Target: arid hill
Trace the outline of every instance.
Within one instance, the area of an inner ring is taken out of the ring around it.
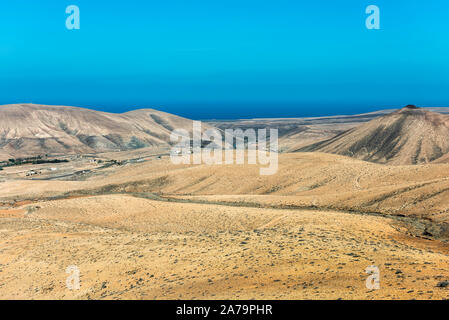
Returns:
[[[260,165],[243,164],[239,165],[176,165],[171,162],[168,156],[143,162],[116,167],[91,169],[98,172],[66,181],[60,179],[52,180],[41,177],[34,179],[25,177],[25,172],[31,168],[44,171],[45,164],[38,168],[36,166],[8,167],[0,172],[0,203],[11,204],[36,199],[92,196],[124,193],[152,199],[159,197],[181,198],[187,201],[204,201],[212,203],[228,203],[246,206],[281,208],[313,208],[321,210],[339,210],[390,215],[418,217],[430,221],[447,224],[447,230],[442,230],[449,239],[449,180],[447,176],[449,164],[426,164],[402,166],[377,164],[338,155],[322,153],[291,153],[279,155],[279,168],[275,175],[259,176]],[[68,165],[75,163],[60,164],[58,168]],[[439,230],[431,233],[440,234]],[[22,174],[15,173],[21,170]]]
[[[4,167],[0,172],[0,299],[337,299],[447,299],[449,290],[447,272],[449,265],[449,163],[442,163],[449,153],[431,163],[412,165],[393,165],[372,163],[340,155],[317,152],[282,153],[278,158],[278,170],[274,175],[260,176],[260,164],[175,165],[166,153],[149,147],[70,158],[70,162],[27,164]],[[113,129],[128,137],[151,125],[164,133],[183,124],[185,119],[160,115],[152,110],[136,111],[121,115],[76,110],[77,123],[66,108],[65,124],[82,132],[94,132],[96,138]],[[378,135],[388,128],[387,122],[403,117],[402,126],[396,125],[399,133],[408,133],[408,143],[418,132],[423,146],[443,134],[445,116],[409,107],[378,120],[385,125]],[[23,112],[15,119],[3,120],[3,124],[26,122],[4,134],[11,138],[16,134],[47,135],[62,116],[50,108],[47,112],[15,107]],[[254,120],[258,124],[279,125],[279,129],[291,127],[292,131],[284,130],[286,141],[295,136],[300,142],[307,137],[327,139],[311,135],[323,125],[333,131],[331,123],[342,119],[313,119],[305,134],[289,135],[302,127],[289,120]],[[380,274],[380,290],[372,290],[366,286],[369,266],[378,267]],[[79,272],[79,290],[68,287],[68,273],[74,266]],[[103,165],[91,159],[124,160],[121,164]],[[32,126],[42,122],[43,132]],[[77,138],[75,133],[63,137]]]
[[[279,171],[272,176],[259,176],[259,165],[174,165],[167,156],[154,157],[147,161],[118,166],[91,168],[94,172],[70,181],[67,176],[53,180],[34,180],[19,174],[36,166],[5,167],[0,173],[0,266],[0,297],[5,299],[364,299],[444,299],[448,297],[449,182],[447,175],[449,164],[426,164],[403,166],[381,165],[337,155],[321,153],[292,153],[279,155]],[[367,266],[378,266],[381,275],[380,290],[367,289]],[[80,273],[80,290],[67,288],[67,266],[76,266]],[[53,164],[61,172],[66,165],[80,169],[86,159],[79,158],[69,163]],[[40,170],[45,171],[46,164],[41,164]]]
[[[327,140],[381,116],[387,115],[397,109],[386,109],[367,113],[352,115],[340,115],[316,117],[290,118],[263,118],[230,120],[211,120],[207,122],[212,126],[224,130],[230,128],[234,129],[239,128],[244,130],[250,128],[255,129],[273,128],[278,129],[279,143],[279,150],[282,152],[294,152],[299,149],[312,144]],[[449,108],[445,107],[431,107],[426,110],[443,114],[449,114]]]
[[[444,162],[445,156],[449,151],[449,116],[409,105],[399,110],[372,120],[335,136],[335,137],[300,148],[298,151],[305,152],[315,151],[338,154],[372,162],[399,165],[416,164],[434,162]]]
[[[15,157],[24,157],[47,154],[86,153],[136,149],[145,147],[158,146],[168,146],[171,131],[175,128],[182,128],[192,132],[192,121],[187,119],[163,112],[150,109],[142,109],[120,114],[107,113],[82,108],[63,106],[51,106],[28,104],[0,105],[0,158]]]
[[[279,152],[306,151],[320,151],[341,154],[379,163],[406,164],[434,161],[439,162],[449,162],[449,155],[442,156],[446,150],[444,121],[437,121],[438,126],[429,119],[446,119],[445,113],[449,113],[449,108],[430,108],[413,110],[407,108],[401,111],[382,110],[364,114],[306,118],[253,119],[239,120],[214,120],[202,124],[202,130],[213,127],[220,129],[275,128],[279,130]],[[176,127],[192,132],[192,121],[175,115],[151,109],[140,109],[121,114],[108,113],[75,107],[26,104],[0,105],[0,161],[10,158],[27,157],[47,154],[52,155],[97,153],[123,151],[157,150],[168,149],[170,133]],[[400,138],[394,137],[401,126]],[[427,125],[415,125],[421,121]],[[379,132],[388,137],[381,138]],[[406,151],[399,152],[398,147]],[[418,135],[410,129],[417,130]],[[429,111],[441,113],[437,115]]]
[[[242,164],[218,165],[174,165],[167,156],[153,156],[142,162],[106,167],[88,163],[86,158],[77,158],[68,163],[14,166],[0,170],[0,265],[0,296],[4,299],[280,299],[442,299],[448,297],[447,284],[449,224],[449,164],[424,164],[403,166],[381,165],[338,155],[315,152],[279,154],[279,172],[269,176],[259,176],[259,165]],[[381,273],[381,290],[366,289],[366,267],[376,265]],[[67,266],[78,266],[80,273],[80,291],[66,288]],[[43,171],[37,178],[24,176],[29,169]],[[63,172],[70,166],[81,175],[73,176]],[[47,170],[54,166],[56,171]]]

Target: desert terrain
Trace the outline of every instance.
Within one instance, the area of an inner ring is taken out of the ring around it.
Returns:
[[[96,174],[75,180],[38,180],[12,178],[2,182],[2,208],[0,212],[0,296],[9,299],[324,299],[444,299],[449,297],[449,291],[445,288],[449,259],[446,226],[448,204],[444,193],[448,182],[445,176],[449,165],[385,166],[334,155],[315,153],[281,154],[279,171],[276,175],[260,178],[257,165],[208,166],[174,166],[167,156],[117,167],[91,169]],[[376,265],[380,269],[381,287],[378,291],[365,288],[366,267]],[[80,271],[81,286],[79,290],[67,290],[65,269],[70,265],[76,265]],[[11,168],[6,168],[1,175],[13,174]]]
[[[13,104],[0,106],[0,161],[11,158],[27,157],[41,155],[73,155],[123,151],[131,151],[135,149],[169,147],[170,135],[174,129],[182,129],[192,132],[192,121],[178,116],[151,109],[139,109],[120,114],[109,113],[68,106],[53,106],[30,104]],[[203,127],[207,129],[207,123]]]
[[[68,153],[45,157],[45,161],[4,166],[0,173],[0,298],[6,299],[449,299],[449,164],[444,161],[444,155],[437,161],[430,161],[431,153],[422,153],[422,163],[377,163],[343,155],[320,152],[284,152],[279,154],[279,169],[275,175],[259,176],[260,165],[239,164],[225,165],[175,165],[170,161],[168,144],[164,142],[157,145],[120,150],[90,150],[86,153]],[[300,124],[298,119],[280,121],[292,129],[283,135],[285,150],[301,146],[301,138],[291,139],[291,133],[319,131],[320,123]],[[353,124],[344,124],[343,142],[349,145],[359,143],[345,138],[354,131],[372,127],[383,113]],[[66,287],[67,266],[78,266],[80,273],[80,290],[72,290]],[[367,289],[365,282],[368,276],[366,268],[374,265],[380,270],[380,289]],[[397,152],[401,161],[416,153],[415,143]],[[311,144],[334,139],[328,132],[323,131]],[[226,129],[224,123],[208,122],[210,126]],[[437,121],[439,131],[444,129],[444,122]],[[62,162],[50,162],[55,157]]]

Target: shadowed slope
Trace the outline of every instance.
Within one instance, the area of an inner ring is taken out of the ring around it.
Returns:
[[[0,106],[0,157],[4,158],[9,156],[14,157],[32,156],[46,154],[85,153],[124,150],[130,150],[144,147],[159,146],[168,146],[171,132],[174,128],[181,128],[192,132],[192,121],[181,117],[150,109],[138,110],[121,114],[115,114],[74,107],[60,106],[49,106],[26,104]]]
[[[315,151],[338,154],[378,163],[399,164],[415,164],[432,162],[449,152],[449,116],[432,112],[413,106],[408,106],[389,114],[378,118],[340,134],[330,139],[301,148],[297,151]]]

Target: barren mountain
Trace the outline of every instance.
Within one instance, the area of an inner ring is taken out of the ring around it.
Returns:
[[[444,155],[449,152],[449,116],[410,105],[386,115],[374,119],[368,122],[337,135],[335,137],[300,148],[298,151],[315,151],[338,154],[378,163],[399,164],[411,164],[426,163],[444,159]]]
[[[256,129],[273,128],[278,129],[279,141],[279,150],[282,152],[293,152],[303,147],[332,138],[338,135],[381,116],[387,115],[397,109],[385,109],[367,113],[352,115],[340,115],[316,117],[290,118],[263,118],[230,120],[211,120],[207,122],[213,126],[222,130],[230,128],[234,129],[239,128],[244,130],[249,128]],[[449,108],[441,107],[433,107],[426,110],[444,114],[449,114]]]
[[[150,109],[142,109],[120,114],[115,114],[74,107],[62,106],[50,106],[27,104],[10,105],[0,106],[0,158],[33,156],[47,154],[85,153],[136,149],[144,147],[168,145],[171,131],[175,128],[181,128],[192,132],[192,121],[187,119],[163,112]]]

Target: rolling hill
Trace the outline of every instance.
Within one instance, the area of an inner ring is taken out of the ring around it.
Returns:
[[[321,152],[338,154],[377,163],[401,165],[435,162],[445,162],[446,155],[449,151],[449,116],[410,105],[401,109],[374,119],[368,122],[339,134],[329,139],[300,148],[296,151],[307,152]]]
[[[187,119],[163,112],[151,109],[142,109],[120,114],[109,113],[74,107],[62,106],[52,106],[28,104],[0,105],[0,158],[17,157],[24,157],[48,154],[89,153],[136,149],[146,147],[157,147],[169,145],[171,131],[175,128],[181,128],[192,132],[192,120]]]

